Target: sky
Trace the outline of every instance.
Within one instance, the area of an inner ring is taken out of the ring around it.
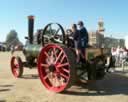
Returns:
[[[84,23],[88,31],[97,29],[97,25],[98,19],[102,17],[104,21],[105,32],[105,36],[111,36],[117,38],[125,38],[126,35],[128,35],[128,9],[127,4],[128,6],[128,0],[0,0],[0,41],[5,41],[6,37],[10,30],[15,29],[18,34],[20,41],[24,43],[25,41],[24,37],[27,36],[28,32],[27,17],[29,15],[34,15],[35,17],[35,24],[34,31],[35,33],[37,29],[44,28],[48,23],[53,22],[57,22],[59,23],[66,29],[70,27],[72,23],[77,23],[81,19]]]

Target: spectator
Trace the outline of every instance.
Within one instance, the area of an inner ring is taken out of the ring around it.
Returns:
[[[119,66],[120,62],[119,64],[120,60],[120,47],[119,45],[116,49],[116,57],[115,55],[116,61],[116,66]]]

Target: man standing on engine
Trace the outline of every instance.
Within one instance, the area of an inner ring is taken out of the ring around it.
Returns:
[[[80,32],[78,40],[78,46],[82,59],[85,59],[86,61],[86,50],[88,43],[89,38],[88,37],[88,33],[85,27],[84,28],[84,23],[81,21],[78,22],[79,28],[79,34]]]

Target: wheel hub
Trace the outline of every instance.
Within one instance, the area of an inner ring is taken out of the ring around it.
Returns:
[[[49,68],[50,73],[51,72],[55,72],[56,70],[55,65],[50,65]]]

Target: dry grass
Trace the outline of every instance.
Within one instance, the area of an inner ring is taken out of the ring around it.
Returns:
[[[89,85],[75,86],[74,86],[65,92],[60,94],[53,93],[46,90],[43,86],[38,77],[33,76],[36,75],[37,75],[37,69],[31,69],[33,70],[27,69],[25,69],[24,72],[23,78],[19,79],[16,79],[12,76],[10,68],[10,62],[11,54],[8,52],[2,53],[4,52],[0,52],[0,102],[128,102],[128,77],[127,73],[123,73],[120,71],[119,71],[115,73],[109,74],[102,80],[95,83]]]

